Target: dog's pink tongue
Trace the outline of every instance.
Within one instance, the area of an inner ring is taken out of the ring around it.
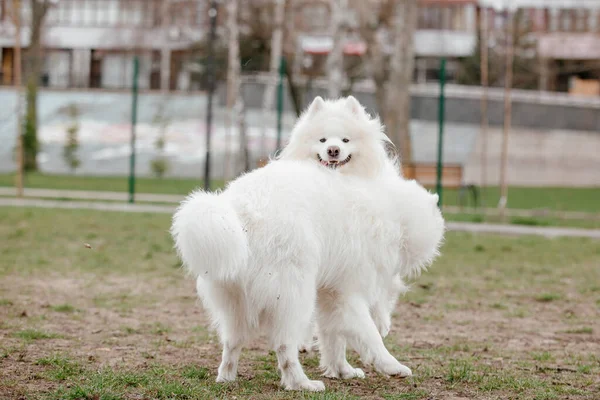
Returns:
[[[324,160],[321,160],[321,164],[324,166],[328,166],[328,162]]]

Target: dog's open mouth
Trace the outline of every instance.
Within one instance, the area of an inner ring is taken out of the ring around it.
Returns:
[[[346,164],[350,161],[352,156],[351,154],[345,159],[341,161],[333,160],[329,161],[323,160],[319,154],[317,154],[318,161],[319,161],[321,165],[334,169],[338,168]]]

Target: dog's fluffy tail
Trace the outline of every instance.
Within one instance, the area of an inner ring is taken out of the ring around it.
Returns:
[[[174,215],[171,230],[177,251],[186,269],[196,277],[216,281],[224,281],[234,279],[247,264],[249,251],[247,238],[240,220],[236,212],[228,200],[219,195],[202,191],[198,191],[189,195],[181,204]]]

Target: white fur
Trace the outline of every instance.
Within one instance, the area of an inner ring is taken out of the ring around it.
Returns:
[[[378,118],[370,116],[353,96],[333,100],[324,100],[320,97],[316,97],[306,111],[302,114],[291,133],[289,142],[279,155],[277,159],[296,160],[313,160],[319,163],[319,157],[328,162],[331,158],[327,153],[328,146],[336,146],[340,148],[339,160],[344,160],[350,155],[351,159],[347,164],[337,169],[344,175],[359,176],[370,178],[387,174],[398,174],[398,166],[387,157],[385,145],[392,146],[390,139],[385,135],[383,126]]]
[[[316,315],[322,362],[326,375],[345,378],[365,376],[362,371],[349,365],[345,357],[346,340],[359,353],[363,362],[388,375],[410,375],[410,369],[398,362],[384,347],[380,325],[389,327],[389,323],[379,314],[389,315],[389,305],[396,300],[382,301],[380,291],[387,286],[391,294],[403,277],[417,274],[435,259],[444,233],[444,223],[435,197],[414,181],[405,181],[396,174],[381,174],[390,165],[382,144],[382,137],[377,136],[356,147],[357,163],[373,172],[370,180],[342,173],[351,163],[338,170],[328,170],[312,160],[279,160],[234,180],[222,194],[214,195],[199,191],[191,194],[180,206],[173,218],[172,232],[177,250],[186,268],[197,277],[197,290],[219,332],[223,345],[223,356],[217,382],[236,380],[238,361],[242,347],[262,333],[267,336],[271,348],[276,351],[284,389],[320,391],[325,389],[322,382],[309,380],[298,361],[298,348],[310,326],[312,315]],[[343,121],[341,112],[339,120],[323,116],[326,126]],[[375,149],[376,155],[365,149]]]
[[[385,134],[384,129],[379,119],[368,114],[353,96],[331,100],[324,100],[318,95],[303,114],[291,133],[290,142],[277,158],[283,160],[311,160],[324,164],[321,160],[330,161],[327,151],[328,146],[338,146],[341,150],[341,155],[337,158],[343,160],[349,156],[353,156],[348,163],[335,169],[344,175],[371,179],[377,176],[390,178],[402,176],[397,155],[386,157],[386,148],[395,150],[393,144]],[[396,276],[393,281],[381,288],[379,299],[371,308],[371,315],[382,337],[386,337],[391,328],[391,316],[400,295],[408,290],[401,278]],[[300,351],[311,351],[318,348],[318,334],[316,326],[310,326],[300,347]],[[326,371],[328,366],[322,366]],[[345,137],[349,142],[344,142]]]

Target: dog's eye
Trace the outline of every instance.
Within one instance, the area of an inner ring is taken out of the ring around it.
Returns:
[[[325,143],[327,139],[325,138],[321,138],[320,141],[321,143]]]
[[[342,141],[345,143],[348,143],[350,140],[348,138],[344,138]]]

